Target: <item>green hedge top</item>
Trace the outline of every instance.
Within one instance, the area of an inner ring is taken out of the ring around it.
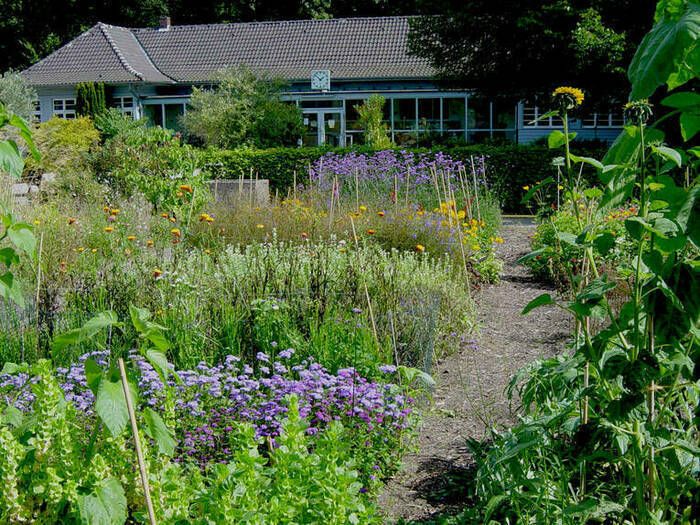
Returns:
[[[486,182],[500,201],[504,211],[510,213],[525,213],[529,211],[520,203],[523,193],[523,186],[531,185],[557,172],[551,163],[556,156],[561,156],[561,152],[553,151],[542,145],[468,145],[468,146],[410,149],[411,153],[433,155],[440,152],[468,164],[471,156],[484,156],[486,160]],[[235,149],[229,150],[206,149],[202,151],[202,163],[213,178],[227,179],[251,176],[269,180],[271,189],[284,193],[292,186],[295,178],[301,185],[307,181],[309,166],[321,157],[329,153],[343,154],[351,152],[371,155],[376,152],[369,148],[338,148],[314,147],[310,148]],[[607,148],[603,144],[582,144],[574,146],[573,150],[576,154],[602,158]]]

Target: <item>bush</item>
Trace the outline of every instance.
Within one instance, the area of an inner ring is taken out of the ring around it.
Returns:
[[[106,111],[106,104],[105,87],[103,83],[85,82],[76,84],[76,113],[81,116],[88,116],[92,118]]]
[[[214,90],[194,88],[190,102],[190,107],[182,120],[187,133],[207,145],[227,148],[248,145],[259,147],[266,147],[275,144],[287,146],[295,145],[303,132],[301,113],[297,107],[279,100],[282,82],[259,77],[247,68],[229,70],[220,74],[219,83]]]
[[[417,155],[423,153],[433,158],[439,151],[470,166],[473,156],[475,162],[483,155],[485,164],[485,179],[490,190],[500,202],[504,211],[511,213],[530,213],[529,209],[520,202],[524,192],[522,186],[533,184],[549,176],[556,176],[556,170],[551,161],[557,155],[545,146],[535,145],[470,145],[448,148],[416,148],[407,151]],[[313,148],[281,148],[259,149],[241,148],[230,150],[209,149],[202,152],[202,165],[206,165],[214,178],[230,178],[249,177],[252,172],[260,178],[269,179],[271,189],[284,193],[291,188],[295,179],[300,183],[308,183],[309,168],[321,157],[329,153],[343,154],[350,153],[372,155],[375,151],[371,148],[334,148],[317,147]],[[578,146],[574,143],[574,154],[599,157],[601,146],[582,143]]]
[[[0,100],[11,113],[18,115],[26,120],[30,121],[34,110],[34,102],[37,98],[37,93],[18,72],[8,71],[0,76]]]
[[[383,110],[386,100],[382,95],[372,94],[363,104],[356,106],[359,118],[358,122],[360,129],[365,129],[365,143],[374,148],[381,149],[390,148],[392,144],[390,139],[387,134],[388,126],[383,121],[384,115]]]
[[[27,171],[54,172],[61,174],[82,174],[90,172],[89,154],[95,152],[99,146],[99,133],[90,118],[64,119],[54,117],[48,121],[40,124],[34,134],[34,140],[41,154],[42,160],[37,162],[30,159],[27,163]]]

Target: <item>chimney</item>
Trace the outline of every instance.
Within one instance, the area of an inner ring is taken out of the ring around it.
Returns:
[[[166,31],[170,29],[171,25],[171,18],[168,16],[161,16],[159,20],[159,30]]]

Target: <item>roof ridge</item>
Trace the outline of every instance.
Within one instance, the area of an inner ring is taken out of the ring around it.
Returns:
[[[154,69],[167,78],[174,82],[178,82],[173,77],[163,72],[156,64],[152,59],[146,48],[143,45],[133,31],[127,28],[121,28],[128,32],[137,44],[143,53],[148,62]]]
[[[402,20],[406,19],[419,18],[420,15],[397,15],[393,16],[355,17],[303,19],[271,20],[262,20],[258,21],[214,23],[172,25],[169,30],[176,28],[207,27],[215,27],[244,25],[281,25],[285,24],[294,25],[305,23],[344,22],[349,21],[384,20]],[[159,27],[134,27],[125,29],[132,31],[159,31]]]
[[[131,66],[124,55],[118,47],[109,33],[107,29],[113,27],[98,21],[98,25],[103,35],[118,58],[120,62],[126,71],[134,75],[141,80],[145,80],[144,75]],[[142,46],[128,28],[119,28],[129,31],[137,41],[140,47]]]

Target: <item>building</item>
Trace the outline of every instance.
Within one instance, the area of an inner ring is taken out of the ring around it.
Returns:
[[[412,144],[428,133],[437,133],[471,142],[480,142],[486,139],[506,139],[525,144],[545,136],[559,123],[550,119],[532,122],[545,110],[521,101],[508,102],[489,100],[469,91],[441,90],[433,79],[433,70],[427,61],[407,54],[410,17],[393,17],[310,20],[176,26],[165,16],[157,28],[127,28],[98,24],[22,73],[39,93],[35,114],[36,120],[45,121],[52,117],[74,118],[76,105],[75,84],[82,82],[104,82],[108,87],[111,106],[137,118],[146,118],[154,124],[177,130],[180,115],[187,111],[187,105],[193,86],[208,86],[220,69],[245,65],[253,70],[284,79],[289,86],[283,97],[301,107],[306,128],[305,144],[352,145],[362,140],[362,130],[358,129],[356,105],[375,92],[387,98],[385,118],[395,144]],[[622,113],[616,114],[593,114],[571,123],[571,129],[584,139],[612,140],[619,132],[622,122]]]

